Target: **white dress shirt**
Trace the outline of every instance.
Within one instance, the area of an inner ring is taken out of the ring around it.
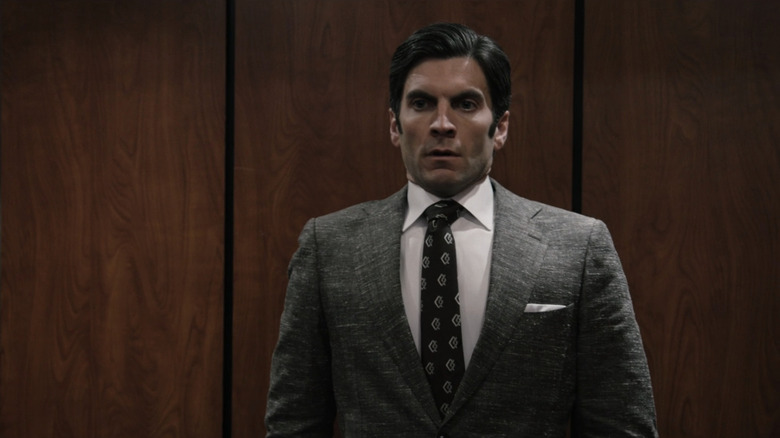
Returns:
[[[465,211],[451,226],[455,240],[460,300],[462,340],[465,364],[467,368],[482,327],[489,285],[494,221],[494,204],[493,189],[488,177],[484,180],[452,198],[464,207]],[[409,182],[407,198],[408,206],[401,236],[401,289],[407,317],[418,352],[420,351],[420,289],[422,246],[427,226],[423,213],[428,206],[442,199],[430,194],[416,184]]]

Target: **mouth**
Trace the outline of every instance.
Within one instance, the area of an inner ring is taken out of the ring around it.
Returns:
[[[455,157],[459,155],[453,151],[448,149],[437,148],[428,152],[427,155],[433,157]]]

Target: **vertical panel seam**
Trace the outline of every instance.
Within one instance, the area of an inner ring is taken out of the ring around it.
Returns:
[[[583,166],[583,124],[584,110],[583,105],[584,83],[584,43],[585,33],[584,29],[585,19],[585,0],[575,0],[574,35],[573,94],[572,167],[572,211],[582,214]]]
[[[224,225],[224,240],[223,341],[222,400],[222,438],[232,438],[232,395],[233,373],[233,296],[234,288],[233,279],[234,267],[233,263],[234,245],[234,174],[235,152],[235,0],[226,0],[225,69],[225,164]]]

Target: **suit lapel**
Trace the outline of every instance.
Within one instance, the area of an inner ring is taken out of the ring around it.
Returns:
[[[366,232],[354,237],[361,240],[357,256],[362,260],[371,260],[372,263],[363,264],[357,273],[359,277],[368,279],[369,283],[375,286],[375,301],[377,334],[382,336],[389,355],[422,407],[436,423],[440,420],[428,383],[420,363],[420,359],[407,320],[401,292],[400,275],[400,237],[404,219],[406,200],[406,189],[403,189],[385,200],[370,204],[366,208]]]
[[[491,276],[483,327],[470,362],[453,403],[452,413],[463,406],[479,387],[498,359],[522,317],[536,279],[546,247],[530,223],[530,219],[539,211],[538,207],[532,206],[526,201],[512,194],[494,181],[495,191],[495,222],[491,268]]]

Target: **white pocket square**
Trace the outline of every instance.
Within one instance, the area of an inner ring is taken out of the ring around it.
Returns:
[[[561,309],[566,307],[565,305],[551,304],[546,304],[528,303],[525,309],[525,313],[536,313],[547,312]]]

